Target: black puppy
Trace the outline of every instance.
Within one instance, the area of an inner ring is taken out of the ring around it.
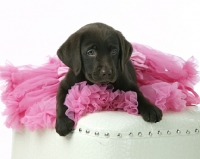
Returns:
[[[136,80],[136,76],[134,68],[130,60],[129,59],[133,50],[131,45],[124,37],[120,32],[107,25],[100,23],[93,23],[85,26],[80,29],[69,37],[59,49],[57,54],[61,61],[70,68],[69,72],[61,82],[57,93],[56,118],[56,130],[59,135],[64,136],[68,134],[73,128],[74,122],[68,118],[65,114],[67,107],[63,104],[68,91],[74,84],[83,81],[87,81],[89,85],[95,83],[106,84],[111,83],[114,87],[115,90],[119,89],[125,91],[133,91],[137,92],[138,108],[139,112],[145,121],[152,122],[159,122],[162,118],[162,111],[154,105],[149,102],[143,95],[139,90]]]

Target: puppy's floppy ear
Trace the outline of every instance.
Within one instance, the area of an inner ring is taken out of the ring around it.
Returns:
[[[81,57],[80,48],[81,34],[78,32],[76,32],[70,36],[62,45],[59,49],[58,48],[57,54],[59,58],[64,64],[72,69],[76,76],[77,75],[80,73],[81,69]]]
[[[128,63],[128,59],[129,60],[131,55],[133,51],[133,47],[132,46],[125,38],[122,34],[121,32],[117,31],[117,33],[120,43],[120,64],[121,72],[125,71],[124,70],[124,68],[127,61]]]

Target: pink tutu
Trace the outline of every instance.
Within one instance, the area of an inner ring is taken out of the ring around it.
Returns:
[[[25,127],[31,130],[46,128],[51,128],[55,126],[56,114],[56,101],[55,97],[58,88],[59,82],[64,76],[67,73],[68,69],[57,57],[49,57],[49,59],[43,66],[35,67],[29,65],[20,67],[16,67],[8,63],[4,67],[0,67],[0,78],[5,81],[5,85],[2,88],[3,90],[1,98],[7,109],[2,114],[7,116],[6,123],[5,121],[6,126],[18,130]],[[194,86],[200,80],[196,62],[193,57],[186,61],[179,57],[161,52],[140,44],[133,43],[134,51],[131,56],[131,60],[136,69],[138,84],[145,97],[164,111],[170,110],[177,111],[183,110],[186,106],[195,105],[200,103],[200,99],[198,95],[194,90]],[[81,116],[92,112],[105,110],[114,111],[118,110],[127,112],[131,114],[137,114],[137,94],[134,92],[112,91],[113,89],[111,85],[100,86],[95,84],[90,86],[86,85],[86,82],[81,82],[73,86],[66,97],[65,104],[70,108],[66,111],[66,115],[77,123]]]

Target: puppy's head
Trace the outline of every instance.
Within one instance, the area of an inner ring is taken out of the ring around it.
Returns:
[[[124,68],[126,63],[129,59],[133,50],[131,45],[124,37],[120,32],[107,25],[100,23],[93,23],[85,26],[80,29],[69,37],[59,49],[57,53],[58,57],[60,58],[62,62],[72,69],[76,76],[82,71],[87,79],[89,81],[93,83],[111,83],[115,82],[118,77],[119,73],[124,73]]]

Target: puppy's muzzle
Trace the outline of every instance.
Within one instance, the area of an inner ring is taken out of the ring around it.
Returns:
[[[100,75],[102,79],[109,79],[112,75],[112,70],[108,68],[102,68],[100,71]]]

